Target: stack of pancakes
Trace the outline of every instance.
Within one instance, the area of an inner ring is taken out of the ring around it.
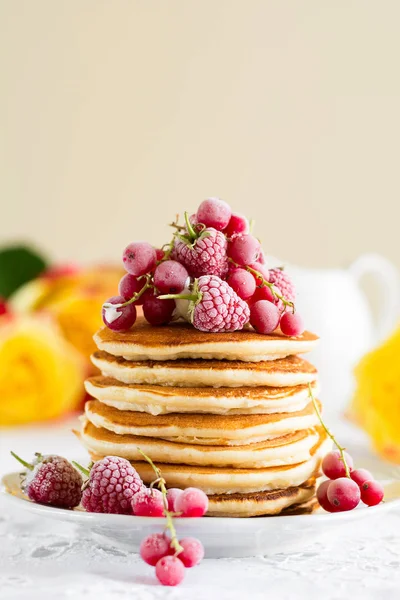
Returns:
[[[318,393],[316,368],[297,355],[312,350],[318,337],[308,332],[294,339],[278,334],[262,335],[250,330],[221,334],[204,333],[183,322],[163,327],[152,327],[140,318],[128,333],[116,333],[104,327],[94,337],[99,350],[91,358],[102,374],[86,380],[86,389],[94,399],[87,402],[82,422],[81,439],[95,461],[106,455],[116,455],[129,459],[147,484],[156,478],[150,466],[142,457],[139,448],[160,467],[169,487],[198,487],[209,495],[209,516],[251,516],[312,511],[315,506],[315,487],[322,457],[328,448],[309,394],[308,384]]]

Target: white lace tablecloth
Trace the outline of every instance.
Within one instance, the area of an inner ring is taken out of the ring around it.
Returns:
[[[163,588],[157,584],[152,568],[146,566],[137,556],[121,550],[103,546],[77,531],[74,526],[31,516],[13,507],[0,496],[0,599],[52,600],[73,599],[98,600],[109,599],[154,600],[158,599],[179,600],[237,599],[312,600],[400,599],[400,511],[389,512],[371,529],[367,520],[360,521],[339,537],[319,542],[313,542],[301,553],[242,559],[207,559],[199,567],[187,571],[184,583],[176,588]],[[69,431],[69,425],[36,428],[32,427],[4,430],[0,430],[0,474],[15,470],[15,461],[8,455],[11,448],[28,459],[35,451],[63,454],[70,458],[83,456],[82,449]],[[360,434],[351,432],[352,442],[347,445],[355,456],[366,457],[365,442]],[[341,425],[341,436],[351,437],[348,427]]]

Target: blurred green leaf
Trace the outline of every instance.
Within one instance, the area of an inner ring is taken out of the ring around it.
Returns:
[[[7,299],[20,287],[25,283],[35,278],[43,272],[47,267],[47,263],[44,258],[35,251],[25,246],[13,246],[0,249],[0,296]]]

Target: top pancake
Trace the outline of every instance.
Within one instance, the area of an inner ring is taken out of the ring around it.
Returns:
[[[149,325],[143,317],[139,317],[132,329],[124,333],[115,332],[105,327],[101,329],[95,334],[94,339],[99,349],[115,356],[121,356],[128,360],[140,361],[145,360],[166,361],[186,358],[201,359],[214,359],[235,360],[253,362],[272,360],[311,351],[318,341],[318,337],[310,332],[305,332],[299,337],[288,337],[279,332],[268,335],[259,334],[253,330],[245,329],[241,331],[226,333],[207,333],[199,331],[189,324],[184,322],[177,322],[164,326],[156,327]]]

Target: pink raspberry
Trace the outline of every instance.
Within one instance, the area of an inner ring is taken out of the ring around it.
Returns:
[[[226,253],[227,245],[226,235],[212,228],[207,228],[200,233],[199,237],[192,241],[186,241],[181,238],[177,238],[170,258],[178,261],[185,266],[190,276],[195,277],[199,277],[206,274],[210,275],[225,276],[228,270],[228,265]]]
[[[82,505],[89,512],[121,514],[132,514],[131,501],[135,493],[141,490],[144,484],[136,471],[127,459],[114,456],[107,456],[94,464],[90,471],[90,476],[82,496]]]
[[[246,302],[242,300],[226,282],[215,276],[206,275],[199,278],[195,284],[193,292],[194,298],[192,320],[194,327],[202,331],[211,332],[229,332],[239,330],[249,321],[250,315],[250,311]]]
[[[283,269],[279,268],[269,269],[269,281],[275,285],[278,289],[282,296],[288,301],[294,303],[296,299],[296,291],[294,285],[289,276]],[[280,311],[283,309],[283,302],[279,299],[275,302]]]
[[[81,474],[73,467],[71,463],[61,456],[53,455],[47,455],[43,456],[37,453],[35,461],[31,464],[24,461],[12,452],[13,456],[27,468],[27,472],[23,475],[22,482],[22,488],[31,500],[37,503],[50,505],[55,507],[64,508],[73,508],[79,505],[82,494],[81,488],[83,483]]]

